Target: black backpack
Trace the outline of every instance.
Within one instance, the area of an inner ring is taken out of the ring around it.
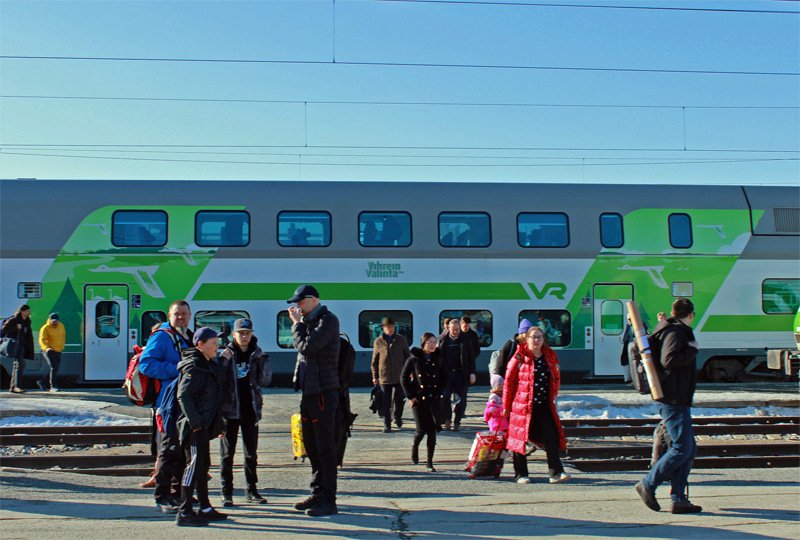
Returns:
[[[355,350],[346,334],[340,334],[340,348],[338,360],[338,371],[340,390],[345,390],[349,388],[352,375],[354,368],[356,355]]]
[[[650,395],[650,387],[642,361],[642,355],[639,347],[638,340],[631,341],[629,356],[629,366],[631,378],[631,384],[637,392],[643,395]],[[647,336],[647,340],[650,348],[651,356],[654,362],[659,378],[663,378],[663,368],[661,364],[661,335],[663,330]]]

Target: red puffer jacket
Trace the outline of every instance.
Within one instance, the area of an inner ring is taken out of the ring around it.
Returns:
[[[534,393],[534,368],[533,355],[524,343],[519,345],[515,354],[508,364],[505,377],[503,396],[503,409],[510,412],[507,450],[521,454],[525,454],[525,445],[529,438],[529,428],[531,421]],[[563,428],[558,416],[555,403],[560,386],[560,375],[556,353],[549,346],[544,345],[542,349],[546,364],[550,371],[550,409],[559,433],[559,445],[562,450],[566,450],[566,442]],[[531,441],[538,445],[542,446],[541,441]]]

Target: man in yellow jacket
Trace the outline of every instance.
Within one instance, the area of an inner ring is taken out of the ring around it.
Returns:
[[[39,332],[39,343],[44,357],[49,366],[49,391],[56,392],[60,389],[55,385],[55,381],[61,360],[61,355],[65,347],[66,337],[65,327],[59,320],[58,313],[50,313],[48,320],[41,328]],[[48,373],[45,373],[40,380],[35,381],[37,385],[42,391],[47,391],[48,377]]]

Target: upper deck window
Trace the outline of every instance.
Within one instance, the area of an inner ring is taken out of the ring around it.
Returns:
[[[459,213],[444,212],[439,215],[439,241],[441,246],[448,247],[488,247],[491,243],[491,226],[489,214],[481,212]]]
[[[566,247],[569,243],[569,228],[567,215],[563,213],[520,213],[517,218],[518,230],[518,244],[523,247]]]
[[[248,213],[243,211],[199,211],[195,217],[195,243],[199,246],[206,247],[229,246],[247,246],[250,239],[250,217]]]
[[[318,211],[299,212],[295,211],[285,211],[278,214],[278,244],[285,247],[298,247],[302,246],[325,247],[331,244],[331,217],[328,212]]]
[[[689,215],[684,213],[675,213],[669,215],[668,221],[669,229],[669,235],[670,243],[673,248],[683,249],[690,248],[693,243],[691,219]]]
[[[617,213],[604,213],[600,215],[600,234],[602,246],[606,248],[621,248],[624,242],[623,219],[621,215]]]
[[[159,210],[123,210],[114,212],[112,219],[112,245],[120,247],[160,247],[166,245],[167,239],[167,213]]]
[[[369,247],[408,247],[411,243],[411,215],[406,212],[362,212],[359,216],[359,241],[362,246]]]

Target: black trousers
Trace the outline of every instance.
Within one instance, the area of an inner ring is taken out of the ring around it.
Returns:
[[[156,484],[155,491],[155,497],[156,501],[163,500],[171,496],[173,489],[173,479],[179,479],[184,468],[185,464],[185,460],[184,453],[180,447],[177,434],[172,437],[160,432],[157,432],[158,454],[156,459],[155,480]]]
[[[455,416],[454,423],[460,423],[465,414],[467,403],[467,385],[462,371],[449,371],[446,376],[446,384],[444,393],[443,406],[444,419],[449,422],[453,413]],[[451,411],[451,395],[456,395],[460,400]]]
[[[338,391],[334,389],[315,394],[303,394],[300,407],[304,445],[312,467],[311,494],[323,502],[335,503],[337,488],[337,442],[335,438],[335,425],[338,406]]]
[[[181,497],[180,512],[187,514],[192,513],[192,501],[193,493],[196,489],[201,509],[211,507],[208,490],[208,473],[210,461],[209,436],[207,430],[203,429],[198,431],[193,431],[189,437],[183,441],[182,449],[185,460],[185,466],[181,480]]]
[[[55,379],[58,373],[61,361],[61,353],[54,350],[44,351],[43,350],[42,355],[49,367],[49,371],[44,374],[40,380],[40,382],[43,386],[47,385],[51,388],[55,387]]]
[[[534,406],[531,417],[531,423],[529,427],[529,439],[539,440],[543,443],[546,452],[548,467],[548,472],[551,477],[564,471],[560,457],[559,436],[556,423],[548,406],[545,404],[540,406]],[[513,457],[514,468],[516,477],[528,477],[527,455],[514,452]]]
[[[259,429],[252,405],[243,403],[240,408],[241,419],[227,419],[225,435],[220,441],[220,469],[222,492],[223,496],[231,496],[233,491],[233,462],[239,432],[241,428],[244,456],[244,466],[245,478],[248,492],[256,491],[257,481],[257,450]]]
[[[427,464],[431,467],[435,449],[437,436],[438,428],[434,414],[434,407],[441,406],[437,403],[433,404],[427,401],[418,401],[416,406],[412,406],[412,412],[414,417],[416,429],[412,447],[417,448],[425,436],[427,436]]]
[[[401,423],[405,400],[405,395],[400,384],[381,384],[381,388],[383,396],[381,416],[383,416],[385,426],[390,427],[392,418],[396,424]]]

